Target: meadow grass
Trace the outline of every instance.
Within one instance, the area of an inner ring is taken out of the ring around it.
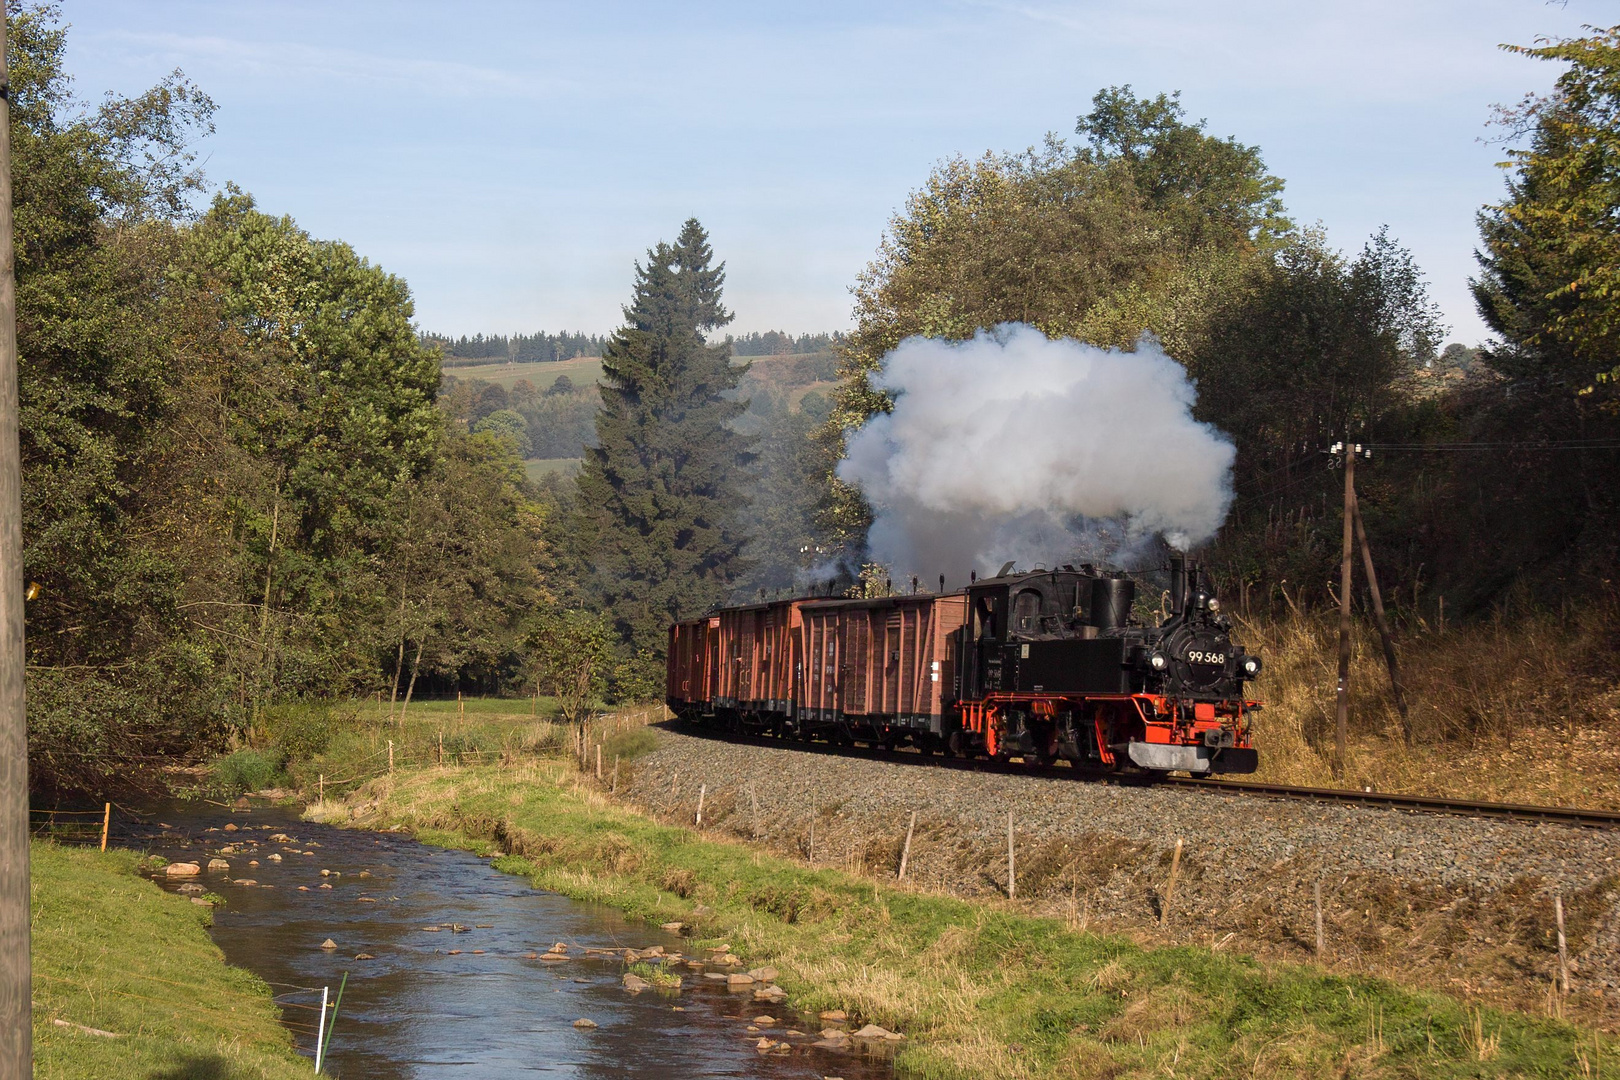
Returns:
[[[538,483],[547,476],[558,475],[569,479],[577,473],[582,461],[581,457],[568,457],[566,458],[529,458],[524,461],[525,474],[530,481]]]
[[[1064,920],[1035,917],[1008,903],[973,901],[891,885],[769,854],[740,843],[665,824],[611,801],[567,762],[530,761],[400,772],[362,786],[346,805],[323,805],[321,818],[377,828],[406,827],[428,842],[503,853],[494,864],[543,888],[586,901],[605,903],[651,923],[684,922],[700,947],[722,940],[753,963],[773,964],[797,1008],[839,1008],[910,1036],[896,1064],[901,1075],[920,1077],[1556,1077],[1594,1075],[1598,1037],[1561,1020],[1466,1006],[1455,999],[1367,977],[1331,975],[1305,965],[1271,965],[1201,947],[1144,948],[1123,937],[1086,933]]]
[[[498,384],[509,390],[519,381],[527,380],[539,390],[544,391],[561,375],[567,375],[574,385],[583,387],[598,382],[602,374],[602,361],[600,357],[577,357],[560,361],[511,363],[495,359],[491,363],[449,367],[444,368],[444,374],[459,379],[478,379]]]
[[[31,850],[34,1077],[38,1080],[236,1080],[304,1077],[312,1064],[297,1055],[272,1003],[270,988],[248,972],[228,966],[205,930],[211,912],[136,876],[137,857],[129,852],[69,849],[35,841]],[[88,1033],[84,1028],[113,1033],[117,1037]]]

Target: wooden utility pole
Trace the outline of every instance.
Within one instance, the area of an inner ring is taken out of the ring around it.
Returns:
[[[0,1080],[29,1080],[33,1075],[31,1044],[30,872],[27,828],[28,772],[24,690],[24,591],[21,524],[19,418],[10,133],[9,80],[5,58],[8,37],[5,8],[0,6]]]
[[[1403,740],[1410,744],[1411,734],[1408,722],[1408,709],[1400,679],[1397,659],[1381,596],[1381,592],[1363,522],[1359,509],[1359,499],[1353,505],[1354,526],[1370,591],[1376,623],[1390,676],[1392,694],[1401,717]]]
[[[1346,767],[1351,649],[1351,609],[1352,563],[1355,503],[1354,482],[1354,462],[1360,447],[1347,441],[1342,446],[1345,475],[1340,592],[1339,647],[1334,771],[1336,776],[1342,776]]]

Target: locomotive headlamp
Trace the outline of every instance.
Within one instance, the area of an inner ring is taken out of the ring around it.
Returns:
[[[1258,657],[1248,656],[1242,661],[1242,668],[1245,674],[1251,678],[1258,675],[1261,669],[1261,662]]]
[[[1212,614],[1218,613],[1221,606],[1219,600],[1216,598],[1212,597],[1208,600],[1207,607],[1208,611]]]
[[[1163,671],[1167,666],[1167,661],[1165,656],[1161,653],[1155,652],[1150,659],[1150,666],[1156,671]]]

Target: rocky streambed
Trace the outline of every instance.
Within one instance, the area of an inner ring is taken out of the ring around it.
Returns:
[[[622,796],[664,819],[694,823],[701,789],[704,825],[800,857],[894,879],[914,812],[906,878],[917,886],[981,898],[1007,895],[1010,814],[1018,902],[1089,928],[1124,931],[1146,941],[1193,943],[1395,977],[1528,1008],[1543,1007],[1558,967],[1554,898],[1561,898],[1572,959],[1573,1006],[1592,1021],[1614,1027],[1620,971],[1620,833],[1555,825],[1492,821],[1346,805],[1328,805],[934,767],[918,756],[873,760],[810,748],[744,745],[666,724],[656,751],[638,760]],[[1315,925],[1318,892],[1323,916],[1323,951],[1318,955]]]
[[[348,978],[328,1055],[328,1074],[355,1077],[498,1077],[534,1074],[588,1077],[876,1078],[892,1074],[887,1059],[900,1038],[880,1029],[856,1029],[839,1013],[807,1015],[795,1010],[769,968],[750,967],[728,947],[693,950],[681,924],[649,927],[602,907],[535,890],[469,852],[432,848],[399,834],[346,830],[299,820],[292,811],[257,804],[245,807],[167,806],[119,823],[117,841],[168,860],[151,871],[160,884],[214,907],[213,936],[229,960],[268,981],[302,1052],[313,1055],[323,986],[335,995],[345,973]]]

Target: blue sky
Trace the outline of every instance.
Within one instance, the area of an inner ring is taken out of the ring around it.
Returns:
[[[1296,221],[1322,224],[1334,245],[1353,251],[1383,223],[1415,254],[1457,339],[1473,343],[1485,334],[1467,294],[1478,207],[1501,194],[1500,149],[1482,143],[1491,107],[1549,87],[1557,69],[1496,48],[1614,20],[1614,7],[1591,0],[1331,3],[814,3],[315,3],[65,0],[70,65],[80,96],[137,92],[179,66],[218,102],[217,133],[200,147],[212,182],[234,181],[322,238],[340,238],[411,283],[422,327],[452,333],[614,328],[640,253],[696,214],[725,262],[735,331],[844,329],[850,322],[849,286],[873,254],[888,218],[943,157],[1033,146],[1049,131],[1067,135],[1098,88],[1129,82],[1140,94],[1181,89],[1186,110],[1216,134],[1260,145]]]

